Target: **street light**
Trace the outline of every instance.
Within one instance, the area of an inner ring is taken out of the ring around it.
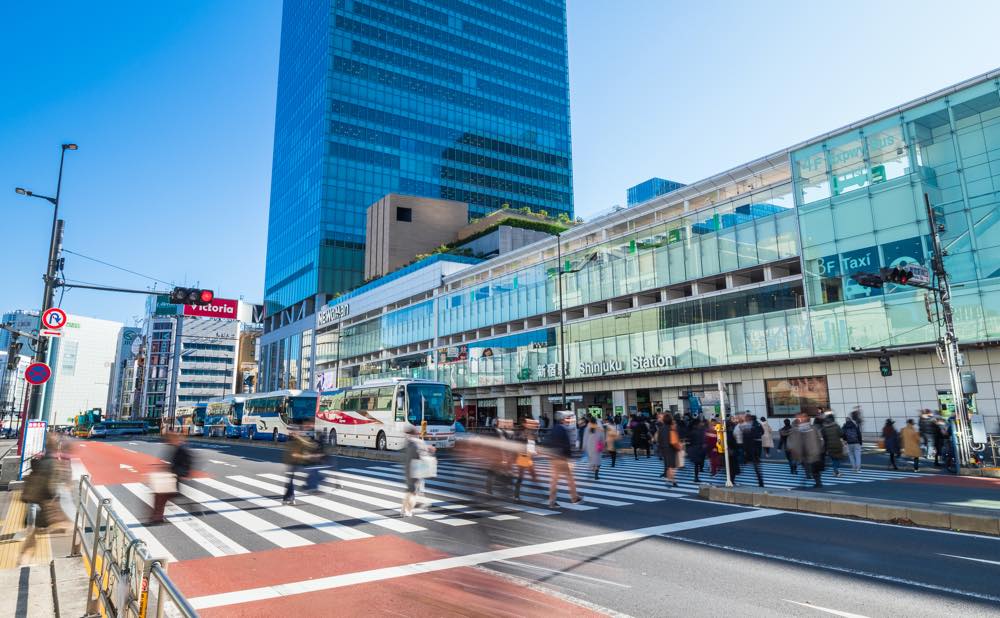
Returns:
[[[58,265],[62,231],[62,223],[58,217],[62,177],[66,150],[74,151],[78,149],[77,145],[73,143],[61,144],[61,151],[55,198],[41,195],[20,187],[14,189],[17,194],[46,200],[53,205],[53,213],[47,269],[44,279],[45,283],[41,313],[43,313],[52,306]],[[36,419],[40,417],[41,396],[41,389],[37,387],[31,389],[31,394],[27,419]],[[47,359],[48,340],[43,337],[38,340],[34,361],[44,363]]]

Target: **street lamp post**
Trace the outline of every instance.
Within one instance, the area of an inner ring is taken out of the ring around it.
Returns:
[[[58,217],[62,177],[65,155],[67,150],[77,150],[77,145],[71,143],[61,145],[61,151],[56,194],[54,198],[37,194],[20,187],[16,189],[16,193],[29,197],[34,197],[46,200],[53,205],[53,213],[47,269],[44,278],[44,291],[41,312],[43,313],[52,306],[57,275],[63,223]],[[29,402],[27,418],[36,420],[41,414],[41,387],[32,387]],[[48,342],[46,337],[40,337],[36,345],[34,362],[47,362]]]
[[[567,409],[566,374],[565,342],[564,329],[564,311],[563,288],[562,284],[563,270],[561,247],[561,234],[556,234],[557,240],[557,283],[559,302],[559,342],[560,346],[559,359],[559,372],[561,380],[561,389],[562,409],[564,413]]]

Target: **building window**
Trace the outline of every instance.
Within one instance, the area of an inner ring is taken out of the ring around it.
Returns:
[[[396,207],[396,220],[403,222],[412,222],[412,209],[404,207]]]

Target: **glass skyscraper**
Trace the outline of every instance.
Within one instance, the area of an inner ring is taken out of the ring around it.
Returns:
[[[477,217],[503,206],[573,216],[565,0],[285,0],[283,13],[264,297],[269,315],[318,295],[328,298],[362,283],[366,207],[391,192],[464,201],[470,204],[470,216]]]

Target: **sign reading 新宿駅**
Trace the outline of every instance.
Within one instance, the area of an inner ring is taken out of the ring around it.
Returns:
[[[183,305],[183,315],[193,317],[208,317],[224,319],[237,319],[238,300],[214,298],[210,304],[206,305]]]

